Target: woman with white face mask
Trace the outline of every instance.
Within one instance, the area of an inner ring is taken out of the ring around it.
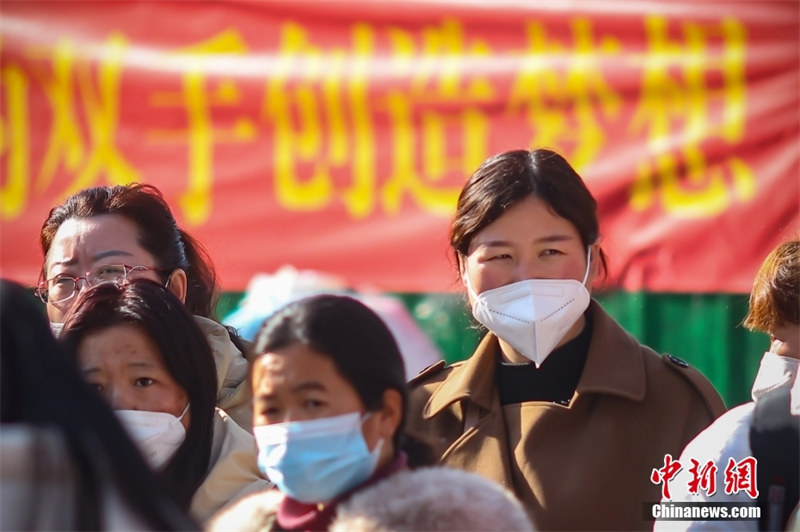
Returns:
[[[183,510],[202,523],[221,507],[236,498],[269,487],[257,471],[253,436],[240,427],[221,409],[215,408],[217,371],[209,345],[192,315],[177,297],[161,285],[145,278],[123,283],[109,282],[94,285],[80,294],[66,317],[60,340],[70,345],[76,354],[78,364],[85,378],[109,403],[150,466],[162,479],[168,491]]]
[[[650,482],[651,469],[663,466],[665,453],[676,456],[687,442],[725,409],[720,397],[705,378],[678,358],[658,355],[629,335],[591,298],[592,283],[605,272],[606,257],[600,247],[596,203],[580,177],[562,157],[553,152],[544,149],[507,151],[489,159],[469,178],[460,195],[450,233],[451,244],[474,318],[489,330],[471,359],[447,367],[443,362],[424,371],[412,381],[408,432],[430,445],[443,464],[479,472],[514,490],[538,528],[547,529],[647,529],[653,525],[642,516],[642,503],[660,500],[660,486]]]
[[[770,334],[770,348],[763,356],[751,392],[753,401],[732,408],[688,444],[678,460],[688,464],[692,458],[701,463],[711,460],[726,465],[730,459],[737,463],[746,458],[756,456],[758,472],[765,474],[756,483],[760,496],[754,500],[745,490],[728,493],[722,488],[711,494],[706,492],[692,493],[687,489],[688,471],[680,471],[673,481],[676,488],[671,494],[673,501],[699,503],[735,503],[742,506],[761,506],[761,520],[717,521],[657,521],[654,529],[660,532],[720,530],[720,522],[729,531],[796,530],[787,527],[788,511],[796,509],[797,499],[790,500],[792,482],[783,482],[786,500],[769,496],[769,466],[765,469],[751,446],[752,440],[751,430],[759,408],[763,409],[767,403],[786,399],[796,427],[800,425],[800,382],[798,378],[798,366],[800,362],[800,239],[795,238],[779,245],[766,257],[755,277],[750,296],[748,313],[742,325],[750,330]],[[793,475],[795,490],[799,473],[797,466],[797,454],[780,445],[769,436],[765,439],[771,444],[767,454],[779,465],[781,474]],[[770,500],[778,503],[777,512],[768,510]],[[782,427],[776,424],[776,418],[768,418],[773,426]],[[795,466],[791,466],[792,453]]]
[[[796,238],[777,246],[767,257],[756,275],[750,297],[749,310],[743,325],[750,330],[770,334],[770,349],[764,353],[754,383],[751,394],[754,402],[770,391],[791,386],[797,375],[800,362],[800,239]]]

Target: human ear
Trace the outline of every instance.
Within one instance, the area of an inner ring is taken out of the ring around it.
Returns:
[[[393,389],[386,389],[383,393],[383,404],[380,410],[374,414],[378,419],[378,430],[380,437],[386,440],[391,440],[394,434],[400,425],[403,418],[403,403],[400,391]]]
[[[586,288],[591,288],[594,282],[599,278],[602,266],[600,242],[598,241],[589,246],[590,267],[586,284]]]
[[[185,271],[179,268],[171,273],[168,280],[167,287],[181,302],[185,303],[188,287],[188,279]]]

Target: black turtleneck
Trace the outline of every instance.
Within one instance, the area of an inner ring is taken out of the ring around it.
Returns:
[[[529,401],[547,401],[568,404],[572,397],[584,368],[592,333],[592,314],[588,310],[585,314],[585,325],[579,335],[551,353],[537,370],[533,362],[517,364],[503,362],[498,354],[496,377],[501,405],[514,404]]]

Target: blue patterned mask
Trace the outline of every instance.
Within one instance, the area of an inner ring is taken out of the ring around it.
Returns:
[[[382,441],[370,453],[362,433],[361,426],[364,420],[359,412],[307,421],[295,421],[254,427],[254,434],[258,448],[258,464],[260,471],[276,484],[281,491],[293,499],[306,503],[326,502],[356,486],[369,478],[375,470],[379,458]]]

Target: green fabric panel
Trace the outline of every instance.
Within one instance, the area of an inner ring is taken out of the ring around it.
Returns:
[[[219,318],[223,319],[237,308],[240,302],[244,296],[244,292],[234,292],[230,291],[228,292],[222,292],[216,306],[216,313]]]
[[[669,294],[614,292],[602,292],[593,295],[623,327],[640,341],[660,353],[669,353],[685,360],[698,369],[713,383],[729,407],[750,401],[750,390],[761,356],[770,343],[766,335],[748,332],[740,324],[747,312],[748,296],[739,294]],[[440,349],[448,363],[469,357],[483,334],[471,317],[463,296],[451,294],[403,293],[395,295],[402,300],[421,327]],[[243,295],[239,292],[223,293],[217,307],[218,315],[224,317],[235,309]]]

